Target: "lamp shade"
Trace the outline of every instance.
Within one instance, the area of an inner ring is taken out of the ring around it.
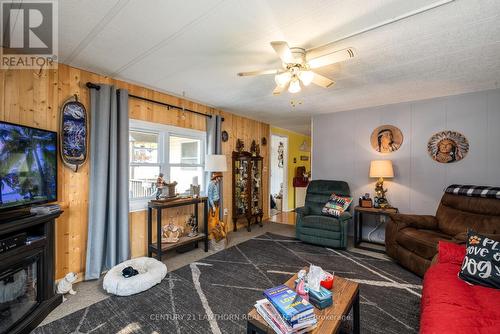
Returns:
[[[227,171],[227,167],[226,156],[224,155],[220,155],[214,154],[212,155],[206,155],[205,158],[205,171],[210,172],[225,172]]]
[[[386,178],[390,178],[394,177],[393,165],[391,160],[372,160],[370,166],[369,176],[373,178],[377,178],[381,177]]]

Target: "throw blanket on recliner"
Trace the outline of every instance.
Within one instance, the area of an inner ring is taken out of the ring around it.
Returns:
[[[500,199],[500,187],[483,186],[465,185],[451,185],[444,191],[447,193],[452,194],[472,197],[495,198]]]

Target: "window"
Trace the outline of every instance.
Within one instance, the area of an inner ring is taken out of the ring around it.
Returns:
[[[169,138],[169,163],[170,179],[178,182],[177,191],[182,192],[188,192],[194,177],[196,177],[200,183],[203,178],[203,168],[201,154],[203,141],[200,138],[186,137],[171,135]]]
[[[168,182],[177,181],[176,191],[181,194],[187,194],[195,176],[203,191],[204,187],[204,175],[203,166],[204,162],[205,132],[134,120],[130,120],[129,141],[130,168],[129,195],[131,211],[145,209],[147,202],[156,194],[156,180],[160,173],[164,173],[164,179]]]
[[[129,198],[131,199],[151,197],[156,190],[155,187],[155,182],[160,172],[160,163],[158,155],[159,145],[159,135],[160,134],[133,130],[129,130],[129,153],[130,159],[129,182]]]

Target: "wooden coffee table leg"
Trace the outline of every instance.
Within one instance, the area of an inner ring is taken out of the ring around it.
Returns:
[[[261,330],[261,329],[256,326],[255,326],[249,321],[247,321],[247,334],[266,334],[266,332]]]
[[[358,290],[355,297],[352,308],[353,308],[353,333],[355,334],[359,334],[360,332],[360,319],[359,300],[359,290]]]

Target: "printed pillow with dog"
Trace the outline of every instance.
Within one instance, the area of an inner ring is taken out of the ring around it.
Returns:
[[[466,255],[462,263],[461,270],[458,276],[467,283],[480,285],[493,288],[500,288],[500,241],[491,239],[475,232],[469,229],[466,247]]]
[[[341,216],[343,212],[345,212],[348,208],[352,201],[352,197],[347,197],[337,196],[334,192],[330,197],[330,198],[323,208],[322,211],[323,214],[332,216],[337,217]]]

